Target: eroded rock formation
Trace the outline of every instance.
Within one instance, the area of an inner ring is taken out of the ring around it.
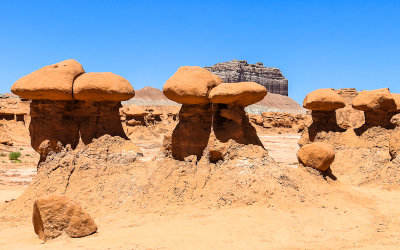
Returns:
[[[60,152],[62,148],[69,145],[74,149],[81,139],[84,144],[90,143],[94,139],[106,134],[127,138],[121,124],[119,113],[121,106],[120,101],[132,98],[135,92],[127,80],[112,73],[91,73],[85,74],[81,65],[76,60],[67,60],[62,62],[42,68],[18,80],[12,87],[12,92],[23,98],[31,99],[30,110],[31,121],[29,128],[32,146],[40,155],[40,162],[44,161],[50,152]]]
[[[284,77],[279,69],[275,68],[265,67],[261,62],[254,64],[249,64],[244,60],[233,60],[228,62],[218,63],[214,65],[209,67],[204,67],[212,73],[218,76],[226,83],[249,82],[255,82],[265,87],[269,91],[267,92],[288,96],[288,80]]]

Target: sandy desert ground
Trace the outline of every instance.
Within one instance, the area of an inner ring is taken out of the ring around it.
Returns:
[[[24,218],[22,224],[12,225],[5,223],[0,226],[0,249],[7,249],[175,249],[347,249],[397,249],[400,245],[400,208],[400,190],[384,188],[378,185],[356,186],[338,181],[330,183],[333,191],[320,198],[318,206],[291,202],[290,197],[273,205],[265,206],[256,205],[252,206],[214,208],[206,209],[202,208],[173,206],[150,212],[140,211],[129,215],[117,213],[94,218],[99,228],[97,233],[83,238],[70,238],[65,235],[45,243],[37,238],[29,218]],[[0,164],[0,199],[2,203],[18,197],[35,174],[37,155],[27,147],[27,152],[23,151],[22,164],[12,163]],[[299,134],[258,134],[272,157],[284,168],[297,168],[297,155]],[[160,149],[161,141],[146,143],[142,141],[136,141],[144,153],[144,157],[150,160]]]

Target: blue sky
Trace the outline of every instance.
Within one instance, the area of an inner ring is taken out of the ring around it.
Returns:
[[[0,1],[0,93],[8,92],[12,84],[19,78],[46,65],[72,58],[78,60],[88,72],[112,72],[127,78],[137,90],[145,86],[161,88],[166,80],[181,66],[188,65],[208,66],[220,62],[236,59],[246,60],[250,63],[262,62],[267,66],[280,68],[289,82],[289,95],[300,103],[307,93],[319,88],[334,88],[353,87],[367,90],[388,87],[394,92],[400,92],[400,1],[287,1],[283,0],[275,1],[133,1]]]

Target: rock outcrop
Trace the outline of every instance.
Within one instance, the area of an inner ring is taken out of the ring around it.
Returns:
[[[69,144],[74,149],[81,139],[84,144],[90,143],[94,139],[106,134],[126,138],[120,119],[119,110],[121,106],[121,101],[134,97],[134,89],[126,79],[111,73],[91,73],[85,74],[81,65],[76,60],[67,60],[62,62],[42,68],[16,81],[12,87],[12,92],[23,98],[31,99],[30,108],[31,121],[29,128],[32,146],[40,155],[40,162],[44,161],[50,152],[60,152],[62,148]]]
[[[58,237],[64,232],[69,236],[74,238],[86,236],[94,233],[97,231],[97,227],[94,221],[89,214],[82,209],[79,203],[65,196],[50,195],[50,196],[41,197],[34,202],[32,220],[35,232],[39,238],[45,241]]]
[[[275,68],[265,67],[263,63],[259,62],[255,64],[249,64],[244,60],[233,60],[228,62],[218,63],[214,65],[209,67],[204,67],[212,73],[220,77],[225,83],[248,82],[255,82],[265,87],[269,91],[267,92],[288,96],[288,80],[284,77],[279,69]]]
[[[257,135],[255,128],[251,125],[244,109],[247,106],[255,103],[263,99],[267,93],[267,90],[262,86],[253,82],[240,82],[238,83],[223,83],[212,89],[209,95],[209,99],[213,104],[214,117],[213,118],[213,130],[215,135],[218,140],[224,143],[232,139],[238,143],[247,145],[250,144],[261,146],[263,145]]]
[[[208,98],[209,92],[216,86],[222,82],[222,80],[201,67],[193,66],[180,67],[177,72],[164,84],[163,91],[165,96],[174,101],[182,104],[179,114],[179,122],[173,131],[171,138],[166,137],[165,144],[172,155],[175,159],[182,160],[186,157],[191,155],[195,155],[200,159],[207,145],[211,131],[212,121],[212,106]]]

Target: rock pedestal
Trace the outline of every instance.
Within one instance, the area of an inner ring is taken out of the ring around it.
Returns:
[[[195,104],[193,105],[183,104],[179,113],[179,122],[173,132],[171,139],[171,147],[172,155],[175,159],[182,160],[186,157],[192,155],[196,155],[199,160],[203,153],[203,152],[207,145],[211,131],[212,121],[212,104]]]

